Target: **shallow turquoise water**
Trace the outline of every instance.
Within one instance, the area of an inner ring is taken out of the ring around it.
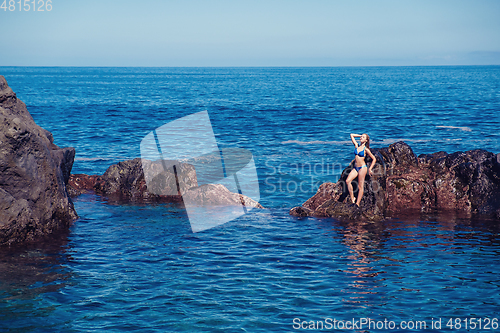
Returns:
[[[260,179],[261,203],[268,209],[256,210],[214,229],[192,234],[185,211],[174,205],[115,205],[97,196],[84,195],[74,200],[80,219],[55,241],[0,253],[0,332],[134,331],[281,332],[294,331],[294,319],[311,320],[366,318],[396,321],[426,320],[429,328],[433,318],[456,319],[499,317],[499,225],[495,221],[462,219],[451,215],[431,216],[403,216],[379,223],[341,222],[331,219],[299,219],[289,216],[287,210],[311,197],[320,182],[333,181],[352,158],[349,132],[369,132],[376,148],[403,139],[419,154],[443,150],[447,152],[483,148],[498,154],[500,95],[500,66],[480,67],[306,68],[187,68],[183,69],[93,68],[0,68],[15,92],[26,103],[36,122],[53,133],[57,145],[75,147],[78,155],[72,172],[101,173],[112,163],[139,156],[139,142],[146,133],[170,120],[207,109],[220,146],[246,148],[253,152]]]

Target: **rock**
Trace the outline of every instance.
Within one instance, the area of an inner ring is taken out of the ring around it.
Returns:
[[[110,166],[103,175],[103,176],[97,179],[94,189],[97,194],[105,196],[112,200],[119,201],[145,202],[150,201],[178,202],[181,201],[179,195],[159,195],[153,193],[162,193],[156,192],[148,191],[140,157],[132,160],[127,160]],[[194,167],[184,164],[178,168],[178,175],[187,182],[189,187],[197,185]],[[175,187],[175,174],[168,172],[160,174],[157,178],[163,178],[159,181],[156,181],[154,185],[159,186],[166,184]],[[171,190],[166,193],[176,193],[176,190]],[[156,163],[160,166],[160,162]]]
[[[244,205],[250,207],[263,208],[260,204],[250,198],[240,194],[231,192],[224,186],[219,184],[207,184],[198,186],[195,168],[191,164],[181,163],[176,165],[177,180],[173,172],[169,168],[165,173],[162,162],[157,161],[153,162],[136,158],[111,165],[102,176],[95,175],[75,174],[70,176],[69,185],[70,193],[75,196],[85,192],[92,192],[117,202],[183,202],[182,197],[177,188],[178,183],[184,196],[192,202],[197,202],[201,204],[220,205]],[[151,168],[157,172],[150,172],[156,175],[154,181],[150,182],[151,189],[147,187],[142,162],[146,168]]]
[[[387,200],[386,207],[386,211],[397,212],[404,210],[415,210],[425,212],[430,210],[433,206],[436,200],[436,191],[434,187],[425,180],[430,178],[426,173],[415,171],[405,174],[393,175],[386,178],[386,192],[383,200]]]
[[[347,187],[345,181],[353,166],[351,165],[345,169],[337,183],[323,183],[315,194],[300,207],[291,208],[290,214],[296,216],[324,216],[350,219],[379,220],[394,214],[406,214],[410,212],[419,212],[426,213],[442,211],[454,211],[464,215],[479,214],[486,216],[500,218],[500,155],[478,149],[465,152],[458,152],[451,154],[442,151],[431,154],[423,154],[416,157],[410,146],[403,142],[398,142],[384,148],[371,150],[377,159],[373,172],[373,177],[367,176],[365,180],[365,192],[359,207],[349,203]],[[368,155],[365,160],[369,168],[372,160]],[[353,180],[354,193],[357,198],[356,184]]]
[[[500,207],[500,164],[493,153],[477,149],[465,152],[456,152],[452,154],[442,154],[438,157],[430,158],[426,154],[421,157],[427,161],[427,165],[433,172],[433,180],[436,191],[436,208],[441,209],[457,210],[468,213],[474,213],[490,215],[494,215],[496,210]]]
[[[66,188],[75,155],[75,148],[60,148],[53,143],[53,137],[50,132],[36,125],[23,102],[18,99],[16,95],[8,85],[4,77],[0,75],[0,245],[9,245],[36,241],[58,230],[68,228],[71,221],[78,217]]]
[[[307,200],[302,206],[310,211],[314,211],[325,202],[333,197],[337,196],[341,193],[340,190],[341,188],[336,184],[328,182],[329,183],[323,183],[319,188],[316,195]]]
[[[250,198],[240,194],[231,192],[224,186],[220,184],[205,184],[198,187],[191,188],[185,192],[183,196],[184,200],[189,200],[189,202],[196,202],[201,206],[205,205],[212,206],[237,206],[242,205],[247,207],[264,208],[259,203]]]
[[[155,188],[148,191],[140,157],[132,160],[127,160],[110,166],[103,175],[96,175],[74,174],[70,175],[69,184],[70,193],[74,196],[87,192],[91,192],[106,197],[112,201],[119,202],[181,202],[183,198],[178,194],[173,196],[172,193],[178,192],[167,187],[176,184],[173,172],[164,172],[159,174],[156,178],[154,183],[155,187],[166,187],[160,190]],[[180,164],[177,169],[179,179],[181,179],[183,184],[189,188],[197,185],[196,175],[194,167],[188,164]],[[146,161],[150,167],[162,167],[160,162],[156,162]],[[157,193],[162,193],[164,190],[168,195],[154,194]]]
[[[299,217],[303,217],[312,216],[312,211],[302,206],[298,206],[300,207],[295,207],[290,210],[290,215],[296,216]]]
[[[71,174],[68,183],[67,188],[68,192],[71,197],[75,197],[80,195],[85,192],[95,192],[94,187],[98,180],[101,176],[94,175],[78,174]]]

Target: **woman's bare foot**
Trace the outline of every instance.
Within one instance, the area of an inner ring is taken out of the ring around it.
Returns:
[[[352,203],[356,203],[356,198],[352,197],[351,199]]]

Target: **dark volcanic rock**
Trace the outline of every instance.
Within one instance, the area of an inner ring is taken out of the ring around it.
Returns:
[[[68,182],[67,189],[68,193],[71,197],[75,197],[80,195],[85,192],[95,192],[94,186],[98,180],[101,176],[96,175],[76,174],[71,174]]]
[[[111,165],[102,176],[96,175],[74,174],[70,175],[69,184],[68,188],[72,196],[76,196],[87,191],[92,192],[107,197],[113,201],[126,202],[181,202],[183,198],[178,194],[171,195],[178,191],[169,187],[175,186],[175,175],[169,171],[161,173],[156,177],[153,188],[148,191],[140,157],[132,160],[128,160]],[[182,183],[189,188],[197,186],[196,172],[193,166],[188,164],[180,164],[177,168],[177,174]],[[147,162],[151,168],[162,168],[161,162]],[[164,192],[168,194],[156,194]]]
[[[441,152],[439,156],[425,155],[418,156],[424,161],[422,164],[433,171],[432,175],[436,193],[436,207],[440,209],[454,209],[469,213],[476,213],[490,216],[495,215],[500,206],[500,164],[496,155],[487,151],[478,149],[465,152],[456,152],[452,154],[447,154]]]
[[[0,75],[0,245],[8,245],[16,243],[31,242],[50,234],[57,230],[67,228],[70,222],[78,217],[66,190],[66,186],[74,160],[75,152],[74,148],[60,148],[53,143],[53,138],[51,133],[35,124],[24,103],[18,99],[16,95],[8,85],[4,77]]]
[[[75,174],[70,176],[68,188],[71,194],[75,196],[88,191],[107,197],[113,201],[126,202],[183,202],[182,197],[176,188],[178,183],[186,199],[192,202],[196,202],[202,205],[244,205],[250,207],[263,208],[260,204],[250,198],[240,194],[231,192],[224,186],[219,184],[207,184],[198,186],[195,168],[191,164],[183,163],[176,165],[177,181],[174,173],[170,170],[164,171],[162,163],[158,161],[152,162],[147,160],[143,161],[139,158],[112,164],[102,176],[95,175]],[[149,188],[146,183],[142,163],[147,163],[146,167],[156,171],[151,173],[156,175]]]
[[[480,214],[492,217],[500,218],[500,154],[495,155],[484,150],[474,150],[449,154],[442,152],[421,155],[417,158],[410,147],[405,142],[398,142],[384,148],[371,150],[377,159],[373,172],[373,177],[367,176],[365,182],[365,192],[359,207],[349,202],[345,180],[352,169],[352,165],[345,169],[337,183],[323,183],[315,194],[300,207],[293,208],[289,214],[296,216],[323,216],[352,219],[380,220],[389,215],[416,212],[455,211],[462,214]],[[369,168],[372,160],[367,155],[366,162]],[[356,182],[353,181],[354,193],[357,198]]]

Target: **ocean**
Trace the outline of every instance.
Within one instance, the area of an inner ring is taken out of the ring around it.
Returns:
[[[383,222],[343,222],[330,218],[294,218],[287,213],[313,195],[322,182],[335,182],[353,157],[349,133],[370,134],[372,148],[384,147],[401,140],[409,144],[416,154],[481,149],[500,153],[500,66],[444,66],[438,67],[180,68],[0,67],[0,72],[27,107],[37,124],[52,132],[56,145],[77,149],[72,173],[101,174],[112,164],[140,156],[140,141],[151,131],[171,121],[201,111],[207,110],[219,148],[245,148],[253,154],[260,184],[260,202],[266,209],[255,209],[230,222],[202,232],[192,233],[185,210],[170,204],[117,204],[90,193],[73,199],[79,217],[68,231],[57,235],[53,241],[0,251],[0,332],[79,332],[83,331],[198,332],[289,332],[309,328],[340,329],[356,323],[355,331],[370,332],[393,329],[402,331],[485,330],[498,328],[500,283],[500,223],[485,219],[470,219],[449,215],[396,216]]]

